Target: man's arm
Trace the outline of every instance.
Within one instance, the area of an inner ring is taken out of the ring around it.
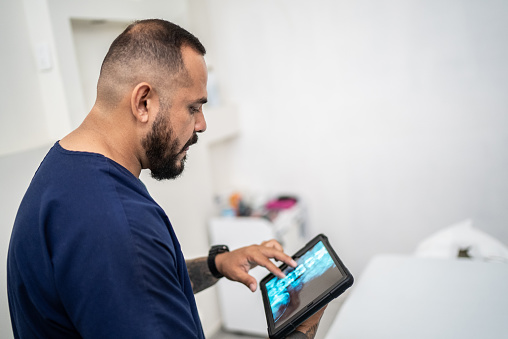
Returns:
[[[296,330],[284,339],[313,339],[316,335],[320,320],[327,306],[325,306],[313,315],[308,319],[298,326]]]
[[[203,257],[190,260],[186,260],[186,264],[193,291],[194,295],[195,294],[215,284],[219,279],[215,278],[211,273],[208,266],[207,261],[207,257]]]
[[[313,339],[315,336],[317,332],[318,324],[315,324],[315,325],[308,329],[305,333],[299,331],[295,331],[285,338],[287,339]]]
[[[249,270],[258,265],[266,267],[269,271],[282,278],[283,274],[277,266],[270,262],[269,258],[274,258],[281,261],[295,268],[296,264],[289,256],[284,253],[279,243],[274,240],[270,240],[262,243],[261,245],[253,245],[241,248],[230,252],[220,253],[215,257],[215,261],[218,271],[230,280],[241,282],[251,289],[254,293],[257,287],[257,283],[256,279],[248,274]],[[208,264],[208,257],[203,257],[186,261],[187,269],[194,293],[195,294],[215,284],[219,280],[211,274]]]

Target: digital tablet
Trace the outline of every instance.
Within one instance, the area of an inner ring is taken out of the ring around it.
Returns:
[[[292,257],[298,264],[296,269],[284,264],[280,267],[287,277],[281,279],[270,273],[260,282],[260,286],[267,320],[269,337],[275,339],[282,338],[295,330],[297,326],[342,293],[353,284],[353,277],[341,261],[329,243],[328,238],[321,233],[310,241]]]

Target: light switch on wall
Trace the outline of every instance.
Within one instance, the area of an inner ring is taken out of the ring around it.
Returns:
[[[52,63],[51,52],[49,44],[46,42],[38,42],[35,47],[36,59],[38,67],[40,71],[46,71],[51,69],[52,67]]]

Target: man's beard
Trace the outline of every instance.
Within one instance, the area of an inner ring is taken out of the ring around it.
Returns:
[[[151,176],[157,180],[172,179],[176,178],[183,172],[186,159],[186,155],[180,160],[177,159],[185,150],[189,146],[196,143],[199,139],[195,131],[192,137],[182,148],[178,149],[178,139],[172,139],[174,132],[168,122],[168,118],[164,118],[167,114],[166,110],[161,109],[153,124],[152,129],[142,142],[151,172]]]

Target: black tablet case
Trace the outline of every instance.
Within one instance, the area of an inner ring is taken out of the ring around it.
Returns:
[[[266,284],[275,277],[272,273],[262,279],[260,284],[268,326],[268,333],[270,338],[275,339],[279,339],[284,337],[293,332],[296,328],[299,325],[331,301],[340,295],[353,284],[354,278],[334,251],[325,235],[320,234],[307,243],[303,248],[293,255],[294,260],[302,256],[316,245],[321,240],[333,260],[337,268],[342,275],[341,279],[322,292],[317,299],[309,303],[279,327],[276,327],[272,314],[270,302],[267,291]],[[280,267],[283,270],[288,266],[285,264]]]

